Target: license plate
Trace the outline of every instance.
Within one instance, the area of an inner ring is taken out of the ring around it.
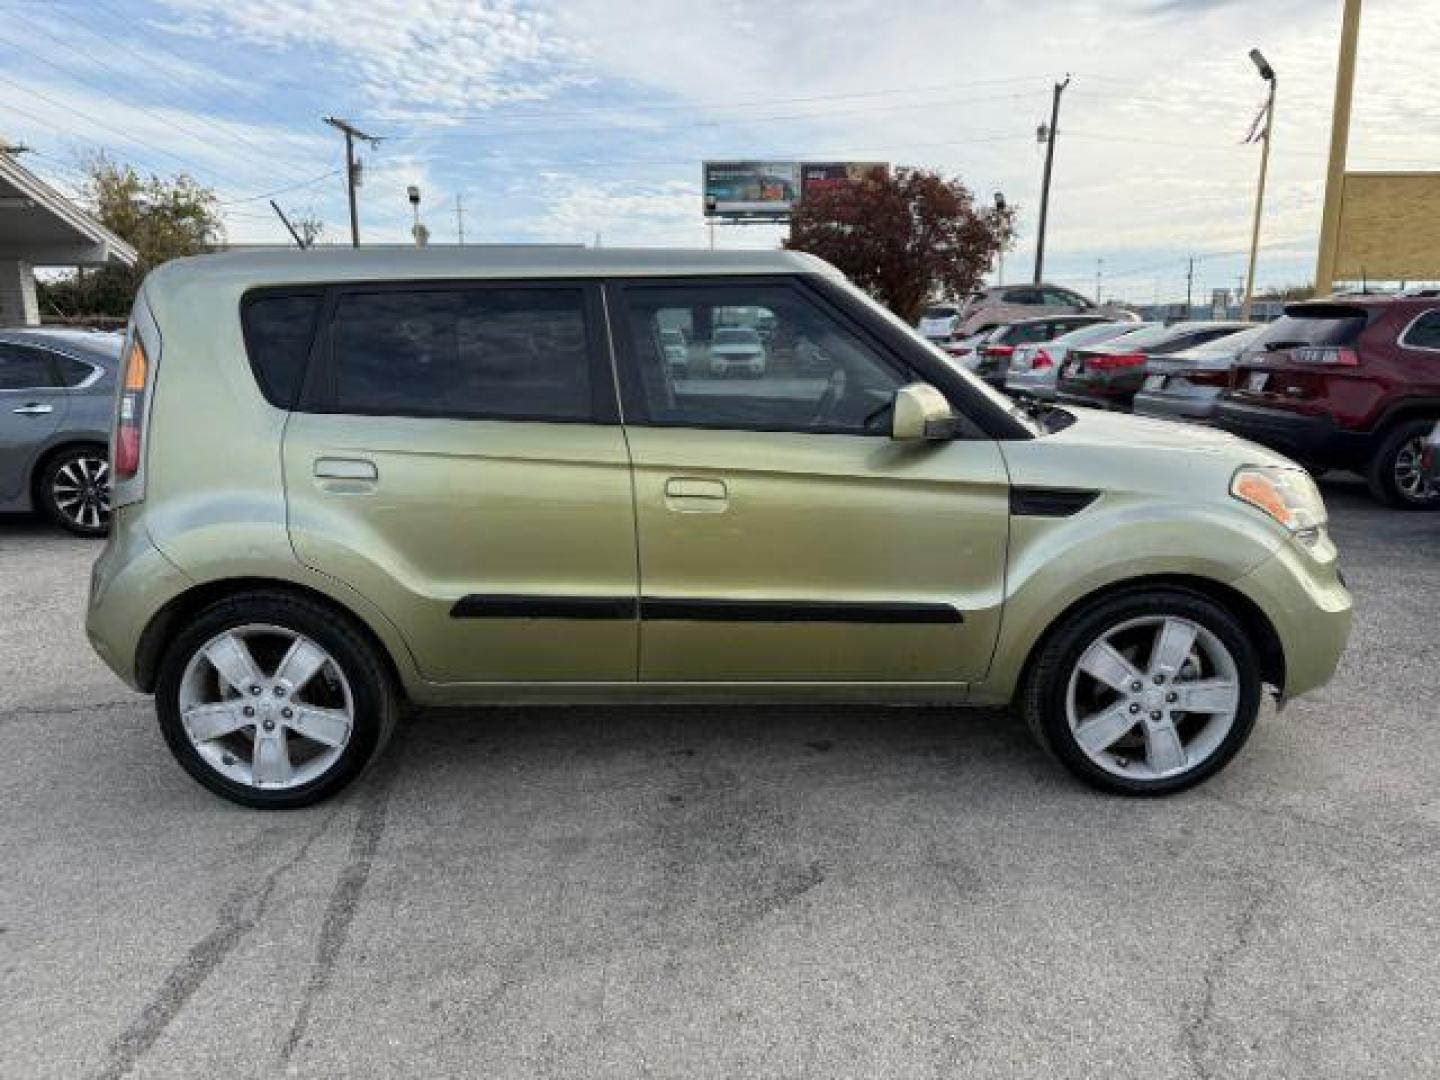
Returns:
[[[1144,389],[1153,391],[1162,390],[1166,386],[1167,377],[1163,375],[1148,375],[1144,384]]]
[[[1265,372],[1253,372],[1248,376],[1247,388],[1251,391],[1263,391],[1268,381],[1269,374]]]

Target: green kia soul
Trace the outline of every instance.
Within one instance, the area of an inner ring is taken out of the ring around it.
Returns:
[[[1286,700],[1329,679],[1348,638],[1351,610],[1320,497],[1306,472],[1268,450],[1211,430],[1079,410],[1033,419],[965,373],[821,261],[792,253],[465,248],[234,254],[175,261],[150,274],[134,307],[115,410],[113,531],[92,575],[87,631],[98,653],[130,685],[155,696],[162,732],[182,766],[210,790],[250,807],[299,807],[337,793],[379,753],[405,701],[420,705],[557,702],[840,701],[1014,705],[1043,745],[1079,778],[1116,793],[1172,793],[1217,772],[1248,738],[1265,689]],[[713,351],[740,329],[755,355],[741,378],[713,362]]]

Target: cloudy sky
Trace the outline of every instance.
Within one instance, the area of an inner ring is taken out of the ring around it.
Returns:
[[[0,137],[35,147],[28,164],[66,191],[77,183],[76,161],[97,149],[160,175],[186,171],[219,191],[231,241],[284,239],[264,197],[321,217],[332,240],[346,237],[341,140],[320,118],[341,115],[385,140],[366,153],[361,226],[366,240],[405,240],[408,221],[405,185],[419,183],[434,242],[456,239],[455,196],[463,197],[468,242],[602,241],[607,245],[704,245],[698,162],[707,158],[860,159],[919,165],[958,175],[985,198],[998,189],[1020,208],[1021,241],[1006,260],[1007,281],[1030,273],[1042,161],[1034,129],[1048,114],[1051,83],[1071,72],[1060,125],[1046,276],[1093,293],[1103,263],[1103,292],[1141,301],[1184,295],[1187,257],[1196,256],[1196,295],[1235,284],[1243,266],[1259,152],[1242,142],[1265,92],[1245,53],[1259,45],[1281,76],[1261,279],[1266,284],[1303,283],[1313,271],[1341,0],[736,0],[8,0],[0,0]],[[1440,4],[1433,0],[1366,0],[1350,166],[1386,170],[1440,168]],[[720,228],[719,246],[771,246],[778,240],[772,227]]]

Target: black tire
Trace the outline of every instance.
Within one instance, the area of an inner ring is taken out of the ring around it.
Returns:
[[[74,535],[90,538],[103,537],[109,532],[109,483],[107,449],[96,445],[79,444],[66,447],[52,454],[43,463],[34,482],[37,506],[53,522]],[[104,467],[103,480],[91,480],[98,464]],[[99,521],[94,523],[93,514]]]
[[[1422,487],[1415,492],[1409,491],[1403,486],[1397,473],[1401,457],[1418,440],[1424,440],[1435,427],[1435,419],[1402,421],[1388,432],[1379,444],[1365,472],[1366,481],[1373,496],[1384,504],[1399,509],[1426,511],[1440,510],[1440,488],[1422,480]],[[1418,490],[1425,492],[1417,497]]]
[[[1105,597],[1071,614],[1049,633],[1032,663],[1020,696],[1020,711],[1040,745],[1074,775],[1094,787],[1111,793],[1140,796],[1167,795],[1194,786],[1220,771],[1242,747],[1253,730],[1262,697],[1262,675],[1257,649],[1242,625],[1226,609],[1202,594],[1175,588],[1134,590]],[[1235,662],[1239,685],[1238,709],[1232,728],[1210,756],[1186,772],[1158,779],[1125,778],[1107,771],[1091,760],[1076,741],[1067,718],[1066,699],[1071,673],[1087,648],[1110,629],[1137,617],[1174,614],[1199,624],[1219,638]]]
[[[156,709],[163,736],[180,765],[205,788],[233,802],[256,809],[292,809],[313,805],[333,796],[357,778],[383,748],[394,729],[400,710],[396,690],[388,665],[375,644],[350,619],[315,601],[282,592],[253,592],[217,602],[192,619],[167,647],[159,669],[156,692]],[[190,741],[181,718],[179,699],[181,682],[187,664],[196,651],[227,630],[254,624],[268,624],[307,636],[330,654],[350,685],[355,710],[350,737],[339,759],[324,773],[304,785],[286,789],[266,790],[230,780],[208,764]]]

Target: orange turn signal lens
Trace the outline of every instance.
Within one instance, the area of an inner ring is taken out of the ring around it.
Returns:
[[[1246,471],[1237,477],[1233,489],[1235,496],[1257,507],[1283,525],[1292,525],[1292,513],[1284,497],[1274,482],[1261,474]]]
[[[142,345],[137,336],[132,343],[131,349],[126,362],[124,382],[124,390],[128,392],[139,392],[145,390],[148,367],[148,361]]]

